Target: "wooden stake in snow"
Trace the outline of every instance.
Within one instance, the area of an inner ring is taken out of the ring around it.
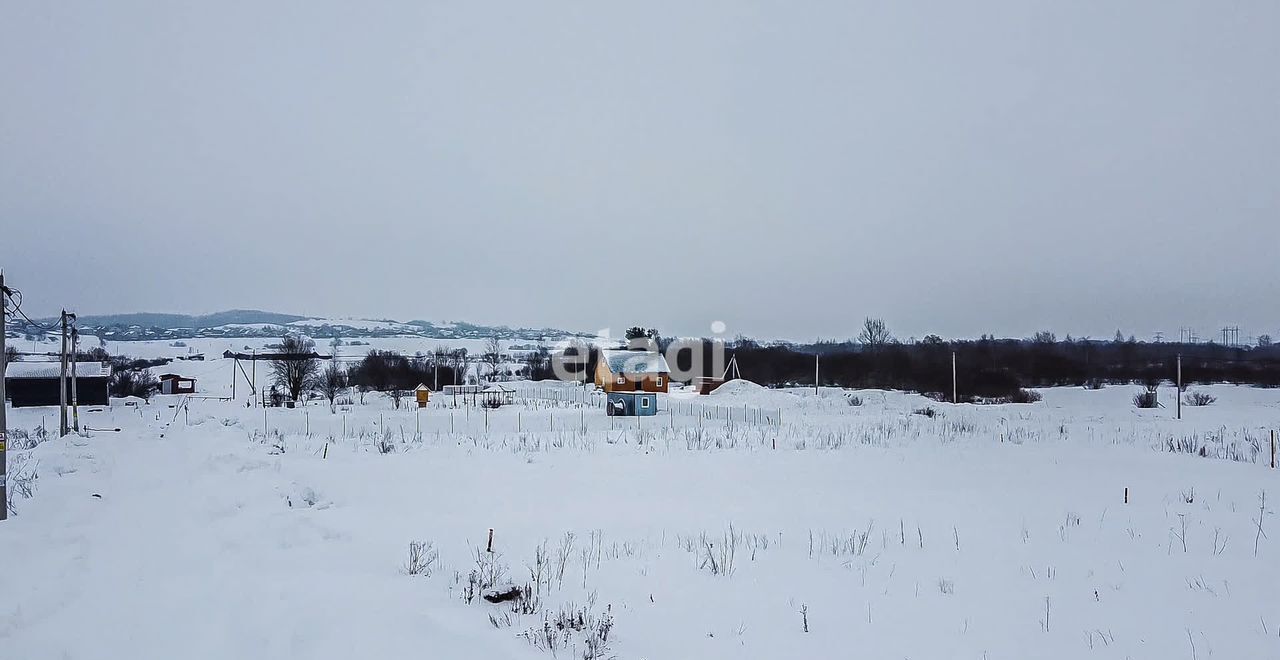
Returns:
[[[1266,513],[1265,504],[1266,506],[1266,491],[1262,490],[1260,498],[1261,500],[1259,513],[1257,521],[1257,532],[1255,539],[1254,557],[1257,558],[1259,543],[1261,538],[1268,538],[1263,529],[1263,520]]]
[[[1124,504],[1128,504],[1129,502],[1129,491],[1128,487],[1124,487]]]
[[[1276,435],[1275,430],[1271,430],[1271,469],[1276,469],[1277,446]]]

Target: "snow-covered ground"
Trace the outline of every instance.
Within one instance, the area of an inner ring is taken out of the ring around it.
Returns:
[[[398,409],[381,394],[331,410],[322,402],[291,410],[247,407],[243,381],[234,400],[158,396],[148,405],[82,409],[81,423],[96,430],[14,451],[30,440],[10,439],[11,483],[37,472],[32,496],[15,498],[16,515],[0,526],[0,658],[541,658],[589,656],[588,639],[606,637],[600,658],[1280,658],[1280,472],[1269,469],[1269,432],[1280,427],[1280,391],[1228,386],[1196,387],[1219,398],[1174,420],[1172,409],[1135,410],[1130,399],[1138,387],[1042,390],[1044,401],[1029,405],[953,406],[898,392],[770,390],[737,383],[705,398],[684,391],[661,399],[662,415],[642,420],[609,419],[594,405],[548,398],[551,385],[517,384],[518,403],[487,413],[438,396],[426,410]],[[200,395],[230,395],[229,362],[171,364],[202,374]],[[471,582],[521,585],[536,596],[515,606],[468,596]],[[56,409],[18,409],[9,413],[10,429],[56,428]],[[411,541],[430,542],[431,576],[406,574],[408,547]],[[746,424],[714,410],[780,409],[781,420]]]

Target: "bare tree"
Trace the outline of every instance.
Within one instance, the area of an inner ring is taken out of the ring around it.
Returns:
[[[453,351],[449,354],[448,363],[454,374],[455,381],[455,385],[465,383],[471,361],[471,357],[466,348],[460,348]]]
[[[310,385],[319,372],[319,359],[315,352],[315,344],[310,338],[288,334],[281,342],[280,357],[271,361],[270,366],[276,384],[286,391],[292,400],[296,401],[304,390]]]
[[[563,351],[550,357],[550,368],[556,378],[566,381],[581,382],[588,378],[587,368],[591,352],[590,346],[580,338],[571,338],[566,342]]]
[[[531,380],[541,380],[552,377],[550,366],[550,354],[548,349],[543,345],[539,345],[537,349],[531,352],[527,355],[525,360],[527,371],[527,377]]]
[[[335,410],[335,403],[338,396],[347,386],[348,380],[346,371],[339,366],[335,361],[331,361],[316,380],[316,389],[329,401],[331,412]]]
[[[486,341],[485,350],[481,357],[481,362],[489,367],[489,376],[490,380],[498,380],[499,370],[503,363],[503,357],[501,351],[501,346],[498,338],[495,334]]]
[[[858,337],[858,341],[865,347],[873,351],[878,350],[884,346],[892,342],[893,338],[887,327],[886,323],[883,319],[867,317],[864,320],[863,328]]]
[[[1257,339],[1257,344],[1259,348],[1267,348],[1273,345],[1273,341],[1271,335],[1267,334],[1261,334]]]

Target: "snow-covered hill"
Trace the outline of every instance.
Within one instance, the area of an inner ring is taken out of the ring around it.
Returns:
[[[417,337],[435,339],[485,339],[495,336],[505,340],[554,340],[576,335],[568,331],[551,328],[533,328],[481,325],[455,321],[436,322],[416,320],[406,322],[351,318],[334,319],[309,317],[251,310],[233,310],[202,316],[142,313],[134,314],[82,316],[77,321],[82,335],[96,336],[108,341],[175,340],[202,338],[238,338],[277,337],[286,332],[300,332],[319,338]],[[20,338],[47,334],[20,319],[15,319],[9,330],[12,337]]]

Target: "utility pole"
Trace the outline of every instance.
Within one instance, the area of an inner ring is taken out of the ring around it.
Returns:
[[[78,348],[78,329],[73,325],[71,329],[72,342],[71,361],[71,404],[72,410],[73,428],[75,432],[79,433],[80,429],[78,413],[77,376]],[[72,314],[73,323],[76,317]]]
[[[60,392],[60,417],[59,438],[67,435],[69,431],[67,411],[67,343],[68,339],[66,310],[62,310],[60,316],[61,339],[59,388]]]
[[[1182,397],[1183,388],[1182,379],[1182,357],[1180,353],[1177,356],[1177,391],[1176,396],[1177,400],[1176,411],[1176,417],[1179,421],[1181,419]]]
[[[958,404],[958,382],[957,377],[956,354],[954,350],[952,356],[952,369],[953,391],[953,404]]]
[[[4,403],[5,395],[5,380],[3,375],[7,368],[5,350],[5,343],[6,305],[8,294],[4,286],[3,272],[0,272],[0,521],[6,520],[8,512],[7,481],[7,429],[6,412]]]
[[[819,395],[819,355],[815,352],[815,396]]]

